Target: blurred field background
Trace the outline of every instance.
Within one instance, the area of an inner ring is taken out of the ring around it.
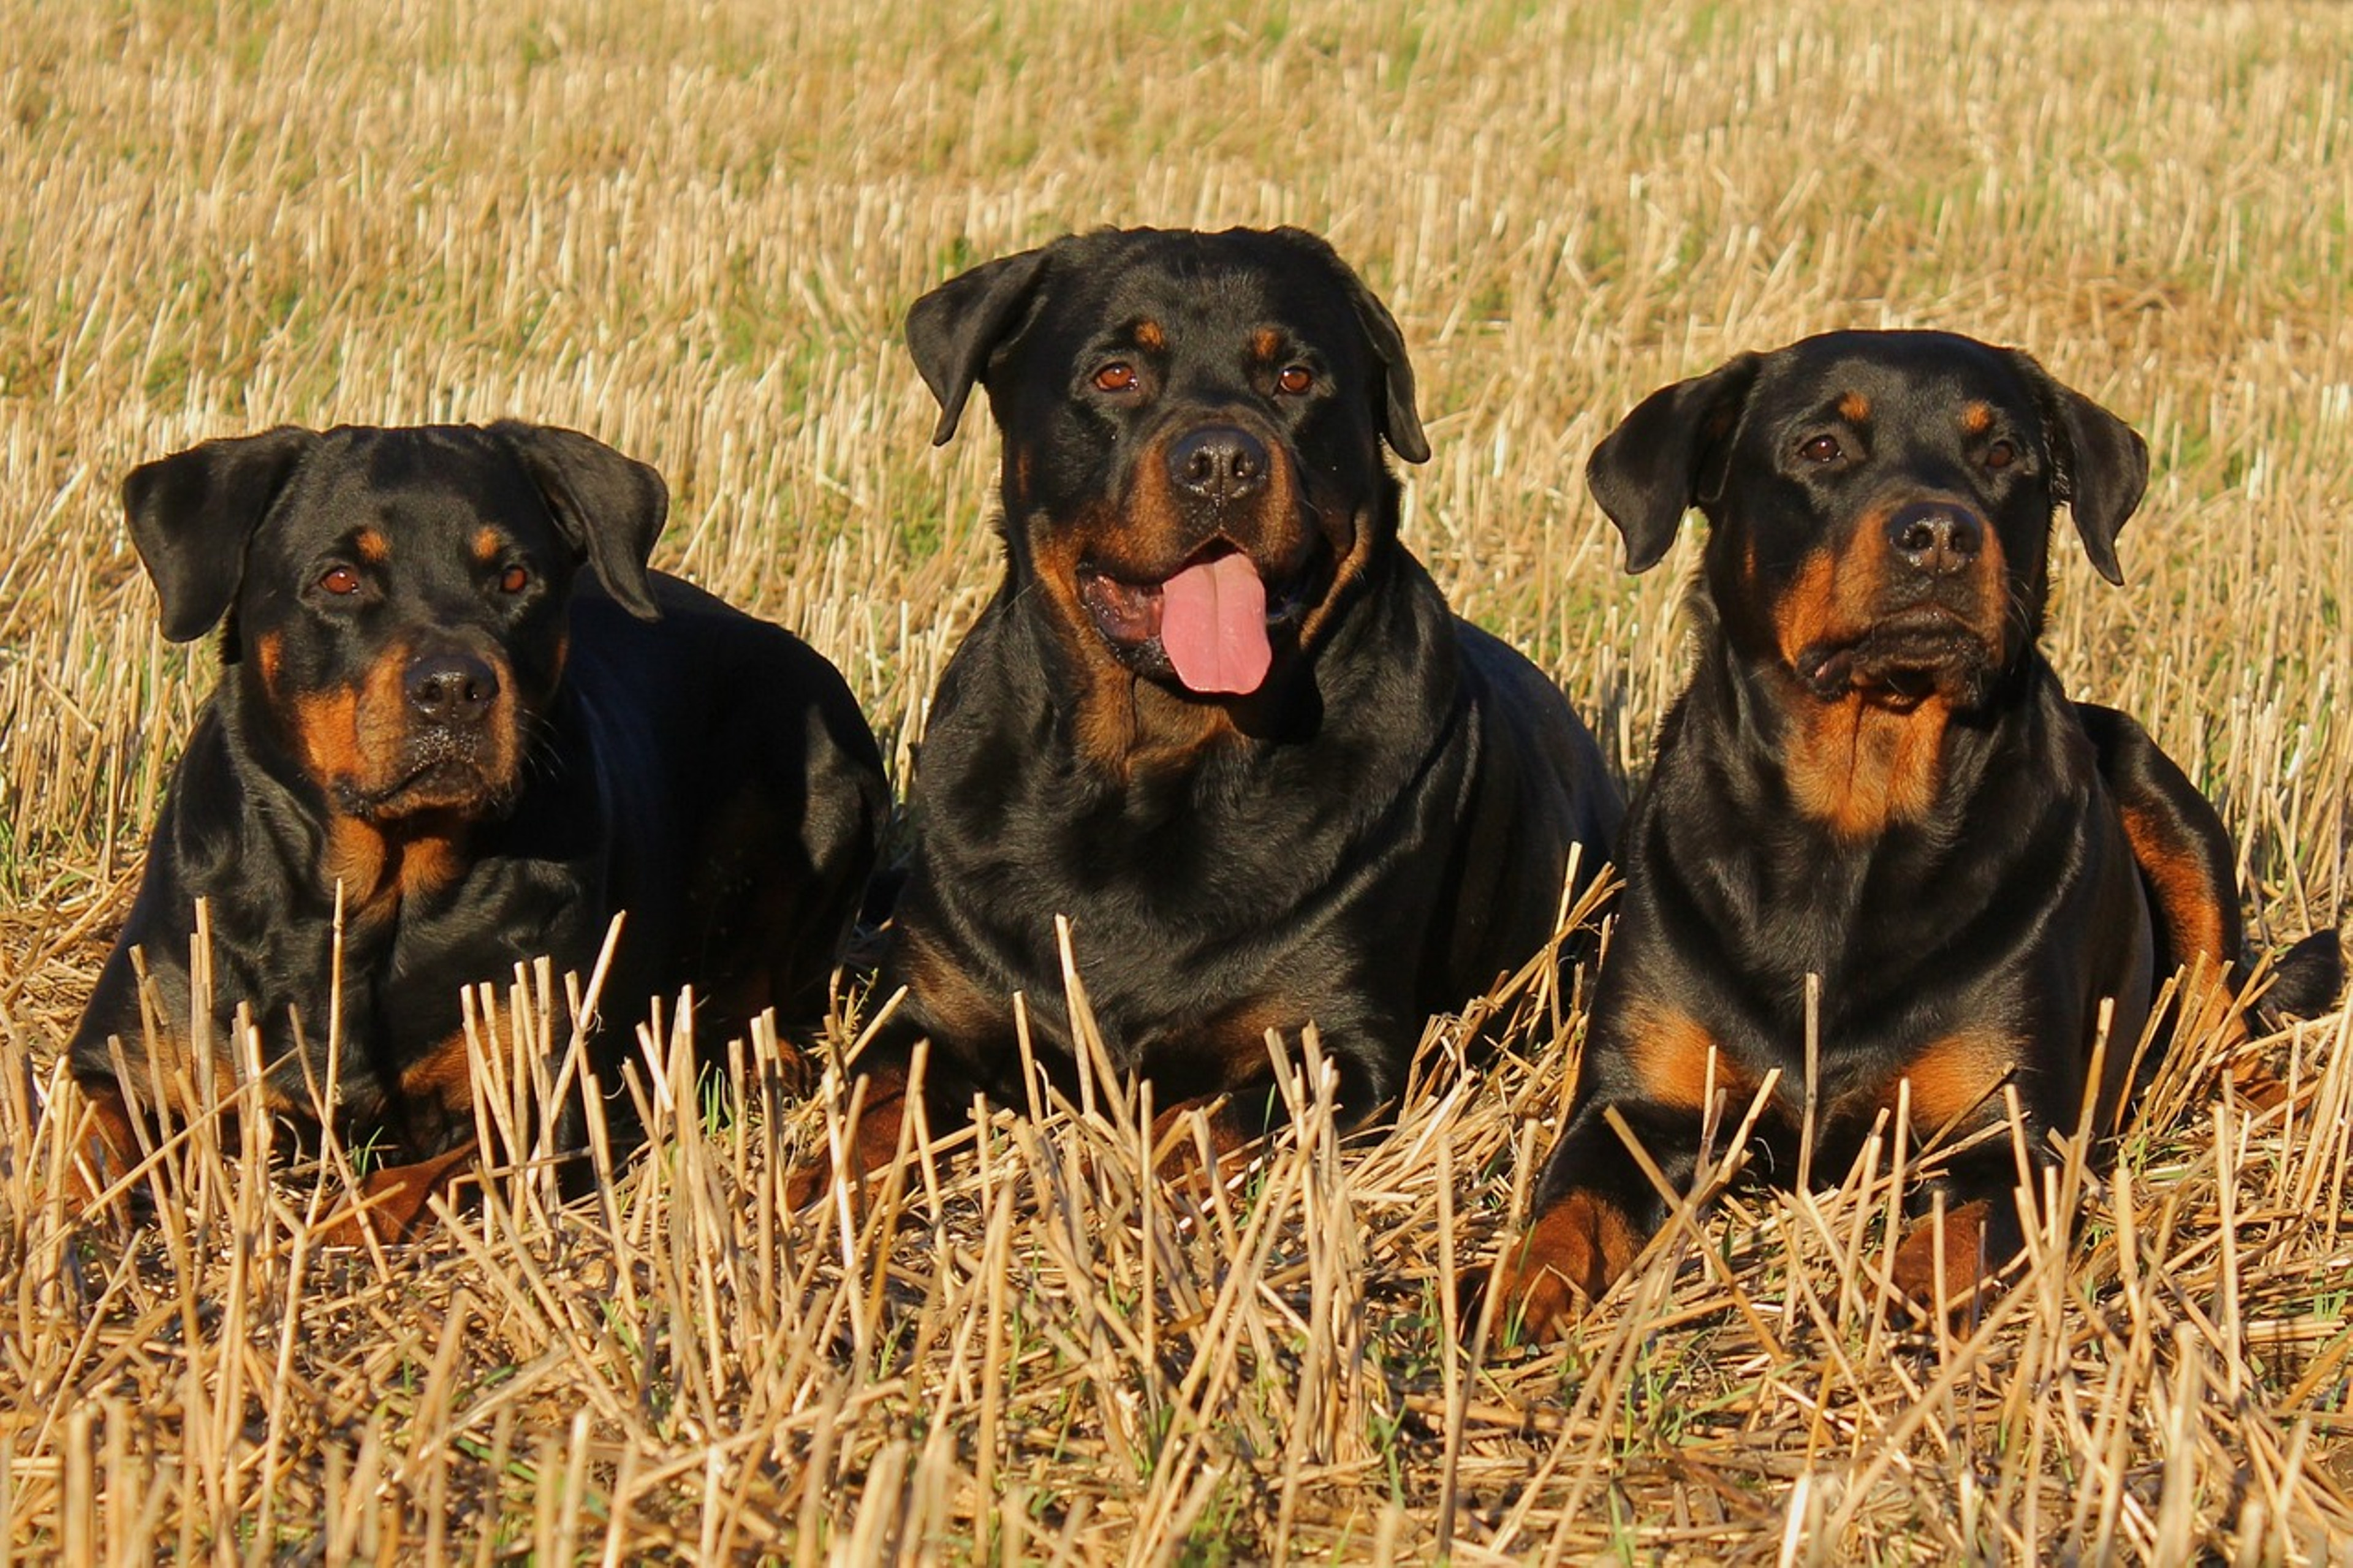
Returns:
[[[1939,325],[2025,346],[2147,435],[2157,470],[2110,591],[2062,536],[2050,649],[2073,691],[2137,711],[2239,830],[2255,931],[2274,944],[2347,918],[2353,632],[2353,10],[2331,5],[1367,3],[461,5],[0,3],[0,1560],[1009,1562],[2121,1560],[2327,1561],[2352,1551],[2353,1071],[2342,1013],[2260,1044],[2312,1097],[2287,1120],[2253,1121],[2214,1089],[2215,1031],[2189,1027],[2114,1182],[2073,1172],[2053,1207],[2086,1220],[1974,1334],[1916,1333],[1871,1289],[1892,1198],[1885,1161],[1808,1200],[1737,1194],[1682,1232],[1565,1348],[1469,1347],[1431,1282],[1510,1234],[1549,1138],[1580,1019],[1577,982],[1501,988],[1525,1050],[1475,1078],[1434,1073],[1388,1132],[1341,1140],[1302,1075],[1302,1127],[1238,1190],[1204,1198],[1142,1181],[1127,1106],[993,1126],[844,1238],[844,1213],[782,1214],[777,1168],[827,1136],[828,1110],[776,1095],[776,1045],[748,1048],[742,1113],[711,1120],[674,1079],[657,1147],[597,1203],[554,1214],[528,1172],[418,1247],[351,1254],[311,1244],[314,1190],[265,1180],[201,1127],[167,1170],[174,1202],[133,1233],[67,1196],[56,1052],[121,918],[163,783],[211,678],[211,651],[164,646],[112,497],[129,465],[206,437],[288,422],[538,419],[579,426],[660,468],[675,505],[657,561],[798,629],[842,666],[901,768],[940,665],[995,577],[986,420],[941,454],[897,324],[923,289],[986,257],[1097,224],[1299,224],[1325,232],[1397,310],[1412,349],[1436,458],[1409,474],[1407,535],[1465,611],[1554,668],[1631,777],[1682,669],[1677,588],[1696,552],[1635,581],[1579,479],[1585,451],[1643,392],[1728,355],[1833,326]],[[528,1041],[548,995],[531,979],[500,1002],[500,1039]]]

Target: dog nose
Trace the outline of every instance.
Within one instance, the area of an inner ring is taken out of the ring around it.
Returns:
[[[405,673],[405,694],[416,716],[428,722],[443,724],[469,724],[480,722],[489,711],[501,689],[497,673],[486,661],[470,653],[438,653],[414,658]]]
[[[1266,485],[1270,456],[1263,443],[1247,431],[1229,426],[1211,426],[1194,430],[1171,445],[1166,461],[1172,482],[1181,490],[1207,500],[1229,501],[1249,498]]]
[[[1949,574],[1963,570],[1974,561],[1982,547],[1984,524],[1974,513],[1959,506],[1944,502],[1919,502],[1898,510],[1887,523],[1887,536],[1895,552],[1919,572],[1933,575]]]

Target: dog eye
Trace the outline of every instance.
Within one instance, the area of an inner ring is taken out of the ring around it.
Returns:
[[[1138,383],[1137,374],[1133,365],[1125,362],[1114,361],[1098,369],[1092,376],[1092,383],[1100,390],[1109,393],[1118,393],[1134,389]]]
[[[1799,453],[1809,461],[1820,465],[1825,465],[1836,460],[1843,455],[1842,448],[1836,437],[1826,434],[1814,437],[1802,443]]]
[[[1988,468],[1999,470],[2010,467],[2016,459],[2018,453],[2013,444],[2007,440],[1997,440],[1987,448],[1982,460]]]
[[[1276,387],[1283,394],[1294,395],[1303,395],[1313,387],[1314,381],[1314,373],[1305,365],[1294,364],[1282,369],[1276,379]]]
[[[499,590],[503,594],[511,595],[520,594],[530,584],[531,576],[527,570],[520,565],[509,565],[501,574],[498,580]]]
[[[320,578],[320,586],[329,594],[338,596],[346,596],[358,593],[363,584],[358,573],[353,567],[340,564],[328,569]]]

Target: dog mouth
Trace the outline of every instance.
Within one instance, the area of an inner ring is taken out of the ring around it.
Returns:
[[[431,814],[477,818],[497,815],[512,801],[514,784],[491,754],[503,749],[489,744],[489,737],[436,727],[412,737],[400,771],[384,780],[344,778],[336,782],[337,805],[349,815],[367,820],[388,821]]]
[[[1164,579],[1140,581],[1084,563],[1077,573],[1079,599],[1103,640],[1122,660],[1143,674],[1171,676],[1188,691],[1204,696],[1247,696],[1261,688],[1272,666],[1277,643],[1301,622],[1314,599],[1314,566],[1279,583],[1269,583],[1248,553],[1219,541]]]
[[[1997,653],[1981,631],[1950,611],[1921,606],[1877,621],[1858,636],[1827,638],[1801,648],[1795,662],[1796,674],[1816,698],[1833,702],[1853,694],[1887,708],[1906,709],[1935,697],[1968,704],[1979,700],[1997,663]]]

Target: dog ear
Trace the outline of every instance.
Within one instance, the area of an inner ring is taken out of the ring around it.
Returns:
[[[491,426],[488,432],[510,449],[544,498],[561,531],[582,553],[612,599],[642,620],[657,619],[660,611],[652,595],[648,563],[667,518],[668,498],[665,483],[656,470],[580,432],[505,419]]]
[[[2024,351],[2010,350],[2011,357],[2034,388],[2055,462],[2052,486],[2054,500],[2066,502],[2085,552],[2096,571],[2114,585],[2124,582],[2115,542],[2145,493],[2149,460],[2145,441],[2129,425],[2084,395],[2061,384]]]
[[[1430,448],[1418,412],[1414,375],[1401,330],[1391,312],[1324,237],[1310,231],[1288,226],[1272,231],[1280,237],[1311,253],[1336,274],[1347,292],[1366,342],[1384,372],[1381,430],[1391,448],[1404,460],[1419,465],[1430,458]]]
[[[318,438],[311,430],[288,426],[248,437],[215,439],[134,468],[122,482],[121,494],[132,540],[160,596],[164,635],[172,642],[190,642],[219,623],[235,601],[242,579],[247,544],[298,464]]]
[[[1596,447],[1586,465],[1588,489],[1620,532],[1627,546],[1627,571],[1639,574],[1656,564],[1672,545],[1683,516],[1693,506],[1719,497],[1730,443],[1761,360],[1756,353],[1743,353],[1708,374],[1663,387],[1646,397]]]
[[[1360,322],[1384,373],[1385,389],[1383,431],[1392,449],[1406,462],[1419,464],[1427,461],[1432,453],[1418,412],[1414,375],[1400,328],[1388,308],[1335,253],[1332,260],[1345,278]]]
[[[904,329],[908,347],[919,371],[943,410],[931,438],[934,446],[945,445],[955,434],[972,386],[983,380],[991,354],[1013,337],[1049,259],[1050,247],[993,259],[957,276],[923,295],[911,307]]]
[[[1417,410],[1414,377],[1400,329],[1386,305],[1350,272],[1356,306],[1367,337],[1383,367],[1386,391],[1384,433],[1392,449],[1404,460],[1417,464],[1426,462],[1432,454]]]

